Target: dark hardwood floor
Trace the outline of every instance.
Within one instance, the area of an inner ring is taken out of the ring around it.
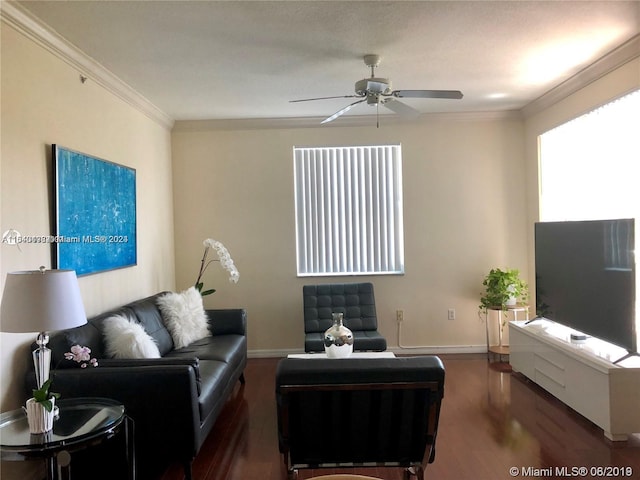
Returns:
[[[435,462],[427,466],[425,478],[443,480],[497,480],[515,478],[640,478],[640,435],[634,435],[626,442],[613,443],[605,439],[600,429],[521,376],[508,372],[508,364],[488,363],[484,355],[440,355],[446,367],[445,391],[439,429]],[[278,452],[274,384],[275,372],[278,359],[250,359],[245,373],[247,385],[237,388],[235,397],[228,402],[211,434],[207,439],[193,465],[194,480],[284,480],[286,476],[281,456]],[[402,480],[401,469],[365,468],[346,472],[373,476],[386,480]],[[183,472],[180,465],[171,465],[158,480],[182,480]],[[332,470],[301,470],[299,478],[307,480],[310,476],[341,472]],[[607,472],[598,472],[597,467],[616,467]],[[581,475],[580,467],[586,467],[587,475]],[[511,475],[511,469],[517,469],[516,475]]]

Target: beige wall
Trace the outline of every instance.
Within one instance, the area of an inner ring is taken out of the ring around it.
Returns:
[[[533,229],[534,224],[539,218],[538,149],[538,137],[543,133],[557,126],[592,110],[627,93],[640,88],[640,56],[613,70],[601,78],[587,85],[548,108],[529,116],[525,120],[524,135],[526,163],[526,176],[528,232],[529,271],[534,273],[534,258]],[[534,282],[534,278],[530,277],[530,282]]]
[[[79,79],[79,72],[5,23],[0,23],[2,29],[1,88],[1,189],[0,232],[13,228],[25,235],[49,234],[53,229],[50,218],[51,198],[51,164],[50,145],[54,143],[135,168],[137,173],[138,266],[79,278],[79,282],[87,314],[91,315],[120,304],[174,286],[174,259],[170,131],[109,93],[90,79],[83,85]],[[0,338],[0,409],[4,411],[17,407],[23,400],[22,379],[27,366],[30,344],[36,335],[9,334],[1,333]],[[20,252],[15,246],[1,244],[0,249],[0,290],[3,286],[7,272],[36,268],[41,265],[51,268],[50,249],[49,245],[22,245]]]
[[[222,270],[210,270],[204,280],[219,291],[205,301],[209,307],[243,306],[249,310],[249,347],[253,354],[277,354],[302,348],[301,287],[315,280],[295,277],[292,159],[292,146],[401,142],[403,146],[406,272],[405,276],[343,277],[323,278],[317,282],[371,280],[375,285],[381,332],[388,338],[391,349],[399,350],[395,309],[404,309],[401,345],[429,347],[423,351],[460,351],[481,349],[485,340],[484,325],[476,313],[483,275],[493,266],[519,268],[530,284],[534,286],[533,225],[538,219],[537,135],[640,86],[640,60],[636,58],[552,105],[519,120],[517,115],[434,115],[415,125],[399,124],[363,127],[341,127],[250,129],[219,128],[220,122],[178,122],[172,136],[176,244],[176,286],[183,289],[195,281],[203,238],[214,237],[226,243],[242,275],[239,285],[229,285]],[[457,320],[447,321],[447,308],[456,308]]]
[[[381,332],[386,336],[392,349],[398,349],[396,309],[404,309],[402,345],[436,347],[431,351],[481,349],[485,341],[484,325],[476,315],[483,276],[494,266],[520,268],[527,275],[525,180],[523,125],[517,114],[432,116],[417,124],[384,124],[377,130],[374,123],[365,127],[320,127],[316,128],[221,130],[206,122],[177,124],[172,135],[176,253],[176,287],[187,288],[195,279],[204,238],[212,237],[222,241],[229,249],[241,274],[238,285],[229,284],[219,266],[207,272],[206,283],[220,290],[205,301],[210,307],[244,306],[249,312],[249,347],[253,354],[274,354],[303,348],[301,287],[317,280],[296,277],[292,147],[400,142],[403,149],[405,248],[406,274],[402,276],[338,277],[322,278],[319,282],[368,280],[374,283]],[[447,308],[456,308],[457,320],[447,320]]]

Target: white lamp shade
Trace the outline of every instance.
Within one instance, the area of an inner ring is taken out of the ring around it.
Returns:
[[[0,310],[0,331],[11,333],[44,332],[67,329],[83,325],[87,322],[76,274],[73,270],[39,270],[31,271],[12,272],[7,274]]]

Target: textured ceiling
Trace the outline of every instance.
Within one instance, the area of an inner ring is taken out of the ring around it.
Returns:
[[[290,104],[289,100],[312,97],[353,94],[354,82],[371,74],[362,61],[363,54],[375,53],[383,57],[376,75],[392,79],[394,89],[448,89],[463,90],[463,100],[409,99],[405,102],[422,112],[466,112],[520,109],[640,32],[640,1],[616,1],[390,1],[99,1],[23,1],[21,5],[176,120],[308,117],[326,117],[351,102],[349,98]],[[370,113],[372,108],[362,104],[348,113],[358,115]]]

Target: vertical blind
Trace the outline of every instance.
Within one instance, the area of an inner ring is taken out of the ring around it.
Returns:
[[[296,224],[297,269],[299,276],[377,274],[399,274],[404,272],[402,192],[402,166],[400,145],[332,147],[312,148],[294,148],[294,168]]]

